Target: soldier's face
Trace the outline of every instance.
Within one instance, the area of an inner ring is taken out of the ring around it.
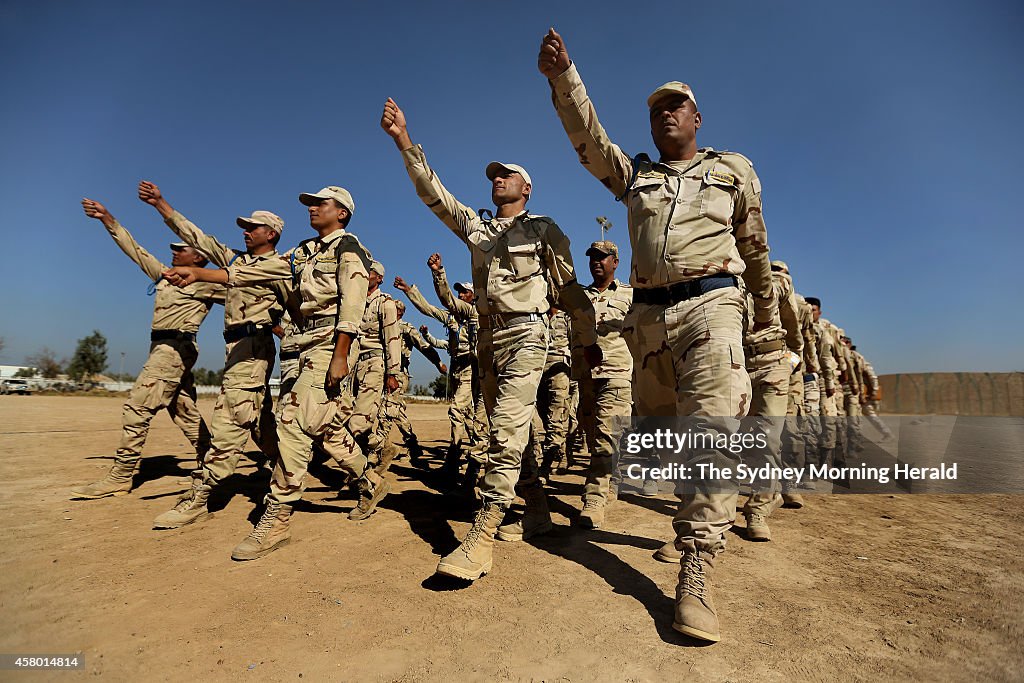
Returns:
[[[311,227],[317,230],[338,225],[348,216],[348,211],[343,207],[339,206],[335,200],[328,198],[320,202],[320,204],[307,207],[310,217],[310,223]]]
[[[678,146],[685,147],[693,141],[701,124],[701,116],[690,98],[680,94],[674,94],[658,100],[650,110],[651,134],[657,148],[663,152]]]
[[[497,206],[512,203],[529,198],[530,187],[518,172],[502,171],[492,180],[492,202]]]
[[[202,265],[205,259],[200,253],[190,247],[172,249],[172,266],[177,267],[194,267]]]
[[[817,322],[821,315],[821,310],[819,306],[812,304],[811,307],[814,322]]]
[[[459,299],[467,303],[472,303],[474,296],[473,292],[464,289],[460,289],[457,294]]]
[[[613,276],[620,260],[615,256],[610,254],[604,255],[594,252],[589,257],[589,266],[592,277],[596,280],[602,280],[609,276]]]
[[[396,307],[397,312],[398,316],[398,318],[400,321],[403,317],[406,309],[403,307]]]
[[[269,245],[271,240],[276,235],[275,231],[265,226],[254,226],[250,224],[243,231],[243,238],[247,249],[257,249]]]
[[[377,288],[381,283],[383,279],[375,270],[369,270],[368,275],[369,290],[371,291]]]

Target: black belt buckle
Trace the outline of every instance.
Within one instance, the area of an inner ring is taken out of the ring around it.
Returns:
[[[151,342],[176,340],[195,341],[195,334],[178,330],[151,330]]]
[[[235,327],[225,330],[223,336],[226,342],[230,343],[235,342],[247,337],[255,335],[265,330],[269,330],[270,326],[260,326],[252,322],[248,322]]]

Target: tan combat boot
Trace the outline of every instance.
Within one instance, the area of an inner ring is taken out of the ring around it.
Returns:
[[[525,486],[522,492],[526,505],[525,514],[517,521],[502,525],[498,528],[496,536],[499,540],[509,542],[522,541],[551,531],[553,527],[545,491],[542,486],[536,485]]]
[[[791,492],[785,492],[782,494],[783,500],[783,507],[789,509],[801,509],[805,504],[804,500],[799,493]]]
[[[391,485],[389,480],[377,474],[375,470],[368,467],[361,478],[357,482],[360,493],[359,501],[356,507],[351,510],[348,516],[349,520],[364,520],[374,513],[377,506],[390,491]]]
[[[585,528],[598,529],[604,523],[606,511],[606,504],[604,499],[598,496],[588,496],[584,501],[584,506],[579,518],[579,525]]]
[[[249,535],[240,543],[234,549],[231,556],[233,560],[242,561],[252,560],[260,558],[287,544],[290,540],[290,520],[293,506],[272,500],[267,502],[267,506],[260,520]]]
[[[209,516],[207,504],[212,487],[194,480],[191,489],[183,495],[173,509],[162,514],[155,519],[153,525],[157,529],[172,529],[187,525]]]
[[[497,527],[507,512],[507,505],[495,503],[487,503],[478,511],[473,525],[458,548],[440,560],[436,570],[438,574],[472,581],[491,571],[495,535]]]
[[[134,473],[134,463],[130,464],[116,461],[103,479],[89,484],[76,487],[71,490],[72,499],[97,499],[110,496],[121,496],[131,492]]]
[[[374,471],[379,475],[383,477],[398,454],[398,448],[388,440],[383,447],[380,453],[378,462],[374,466]]]
[[[682,555],[680,573],[676,593],[675,618],[672,626],[676,631],[697,639],[713,642],[718,642],[721,638],[719,623],[710,592],[710,587],[714,566],[714,559],[711,553],[688,551]]]
[[[771,533],[765,516],[759,513],[753,512],[745,512],[744,515],[746,522],[746,536],[749,541],[766,542],[771,540]]]
[[[654,554],[654,558],[659,561],[667,563],[676,563],[680,562],[682,555],[680,551],[676,549],[674,540],[670,540],[660,547]]]

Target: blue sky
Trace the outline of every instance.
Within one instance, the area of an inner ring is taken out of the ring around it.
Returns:
[[[753,160],[761,178],[772,256],[789,262],[799,292],[822,298],[826,315],[849,332],[879,372],[1023,370],[1020,203],[1022,139],[1024,5],[1018,2],[718,3],[431,3],[255,2],[95,3],[45,2],[0,2],[0,190],[5,248],[0,364],[17,364],[44,345],[70,356],[77,339],[99,328],[109,339],[110,368],[137,371],[146,357],[151,306],[146,279],[78,205],[82,195],[104,202],[149,250],[166,259],[170,232],[134,195],[140,178],[158,182],[174,206],[227,243],[242,246],[234,216],[269,209],[285,218],[284,246],[313,235],[296,194],[334,183],[350,189],[358,206],[352,228],[390,272],[430,290],[426,256],[438,249],[458,280],[468,276],[467,249],[417,200],[395,147],[377,125],[385,97],[393,96],[407,113],[411,132],[453,194],[474,207],[489,206],[489,187],[482,170],[492,158],[523,164],[535,179],[530,211],[552,215],[569,235],[586,282],[584,249],[600,233],[593,217],[606,214],[616,225],[608,237],[626,246],[624,208],[578,164],[551,106],[547,84],[535,67],[539,39],[551,24],[561,32],[613,139],[629,152],[652,151],[644,99],[659,83],[679,79],[693,86],[704,118],[699,144],[741,152]],[[219,308],[200,332],[201,366],[217,369],[223,362]],[[435,373],[417,356],[414,382],[427,382]]]

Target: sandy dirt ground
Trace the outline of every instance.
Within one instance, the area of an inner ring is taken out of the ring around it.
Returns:
[[[669,537],[674,498],[626,495],[612,508],[606,528],[589,532],[574,528],[583,478],[577,470],[554,481],[555,532],[529,543],[497,545],[493,573],[461,589],[431,576],[439,556],[451,550],[468,527],[472,513],[435,493],[430,479],[401,460],[392,470],[398,484],[377,514],[360,523],[346,519],[352,497],[338,497],[339,471],[317,466],[292,523],[292,544],[256,562],[235,563],[229,551],[249,532],[269,474],[247,459],[213,500],[214,517],[182,530],[152,531],[151,519],[172,506],[185,487],[192,449],[164,414],[155,421],[132,494],[96,501],[69,501],[70,486],[99,478],[109,466],[119,438],[119,398],[0,396],[2,487],[0,491],[0,653],[83,653],[85,672],[0,672],[0,680],[68,680],[97,674],[112,680],[615,680],[1022,680],[1024,676],[1024,521],[1018,496],[867,495],[815,496],[803,510],[778,510],[771,520],[774,541],[755,545],[744,539],[740,521],[720,562],[715,591],[725,640],[703,647],[671,629],[677,567],[652,560],[652,553]],[[448,432],[445,405],[413,406],[415,427],[438,467]],[[200,406],[208,416],[213,400],[203,399]]]

